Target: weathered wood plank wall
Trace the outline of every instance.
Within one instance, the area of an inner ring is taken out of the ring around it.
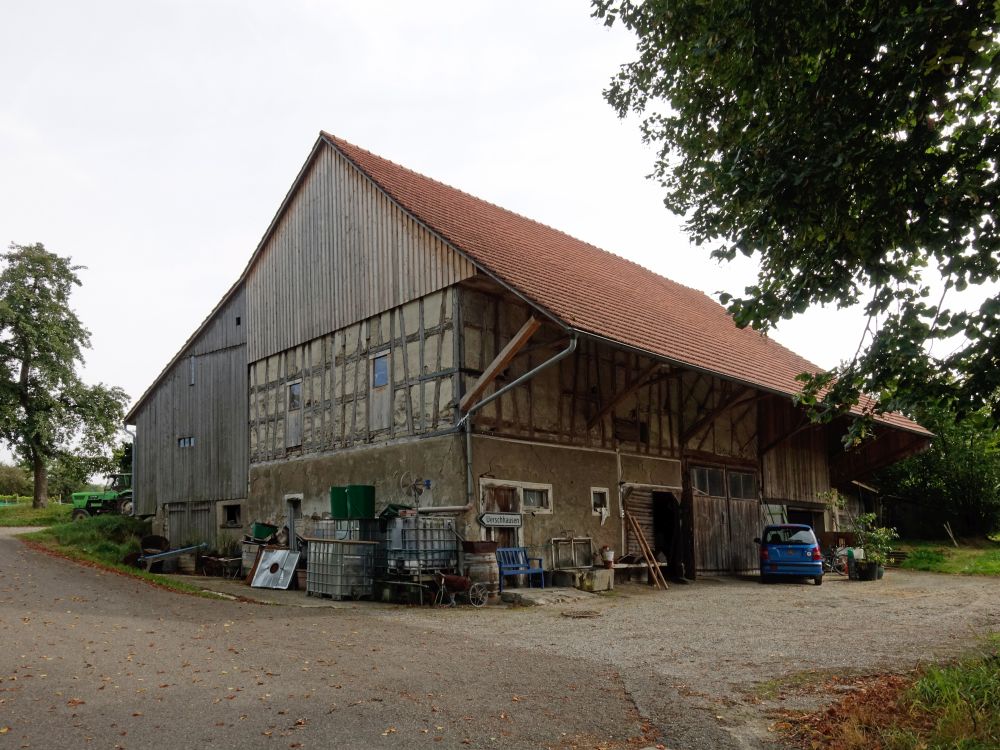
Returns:
[[[181,355],[136,414],[135,477],[135,497],[138,514],[152,514],[165,503],[245,498],[247,489],[247,380],[245,299],[242,290],[237,290],[226,304],[219,309],[203,332],[182,351]],[[178,438],[193,437],[194,445],[184,447],[178,446]]]
[[[246,280],[249,317],[248,361],[254,362],[301,345],[448,286],[475,274],[474,266],[397,207],[357,169],[330,146],[319,151],[301,185],[251,269]]]
[[[827,433],[821,426],[808,425],[801,411],[795,408],[788,399],[773,396],[767,399],[765,408],[760,409],[760,438],[764,454],[761,459],[763,478],[762,488],[765,503],[782,503],[798,500],[818,502],[831,489]]]

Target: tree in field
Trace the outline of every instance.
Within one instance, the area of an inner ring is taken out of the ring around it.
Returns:
[[[28,496],[32,491],[32,480],[29,474],[20,466],[0,463],[0,496]]]
[[[0,258],[0,393],[0,438],[31,468],[34,481],[33,506],[40,507],[47,503],[47,468],[57,456],[73,453],[92,457],[108,453],[121,423],[128,398],[122,388],[84,384],[75,370],[83,361],[82,351],[90,347],[90,334],[69,306],[70,292],[81,283],[70,260],[47,251],[41,244],[22,246],[14,244]]]
[[[1000,276],[1000,236],[996,222],[1000,198],[1000,98],[998,94],[1000,19],[996,3],[976,0],[832,1],[793,3],[771,0],[592,0],[594,15],[609,25],[620,23],[637,35],[637,60],[622,66],[604,95],[621,116],[639,114],[644,140],[660,147],[653,174],[666,190],[665,205],[683,216],[695,242],[711,244],[715,259],[731,260],[740,254],[759,259],[758,280],[739,295],[720,295],[738,325],[765,330],[815,304],[863,305],[870,319],[855,356],[832,371],[804,379],[803,399],[817,419],[833,419],[866,392],[875,397],[875,411],[912,410],[917,404],[950,404],[961,413],[989,409],[995,422],[1000,422],[1000,303],[995,284]],[[957,292],[982,284],[975,305],[956,300]],[[869,426],[861,420],[851,437],[861,438]]]
[[[928,451],[902,461],[880,472],[875,480],[884,494],[912,508],[910,524],[920,524],[908,532],[940,538],[946,521],[959,536],[983,536],[1000,529],[1000,433],[993,429],[989,415],[982,412],[972,413],[959,423],[951,413],[941,408],[917,411],[919,421],[937,435]]]

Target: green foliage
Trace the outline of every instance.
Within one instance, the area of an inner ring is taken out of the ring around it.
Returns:
[[[139,551],[141,538],[150,533],[150,521],[115,515],[102,515],[79,521],[56,525],[38,532],[25,534],[24,538],[42,545],[72,559],[90,562],[177,591],[216,598],[195,586],[123,565],[122,560],[127,553]]]
[[[991,417],[984,412],[973,413],[960,422],[950,411],[938,408],[920,410],[917,415],[921,422],[935,433],[935,437],[927,451],[900,462],[880,472],[875,480],[884,493],[893,498],[898,507],[911,507],[920,525],[905,529],[908,536],[929,534],[933,537],[942,536],[942,525],[947,521],[958,536],[982,537],[1000,528],[1000,434],[993,429]]]
[[[4,268],[0,272],[0,437],[34,473],[34,504],[43,506],[47,500],[47,468],[54,459],[74,456],[109,457],[111,444],[121,424],[128,398],[122,388],[83,384],[75,370],[83,360],[82,351],[90,346],[90,335],[69,305],[70,292],[81,283],[70,260],[49,252],[40,244],[21,246],[12,243],[8,252],[0,256]]]
[[[995,748],[1000,746],[1000,648],[995,644],[988,646],[988,653],[980,658],[967,659],[957,664],[943,667],[930,667],[908,692],[907,696],[913,711],[933,717],[932,727],[922,747],[931,748]]]
[[[4,464],[0,464],[0,496],[14,495],[17,496],[31,496],[33,484],[30,475],[20,466]]]
[[[29,500],[16,505],[6,506],[0,506],[0,527],[51,526],[69,521],[70,515],[72,509],[69,505],[51,504],[41,508],[34,508]]]
[[[892,549],[892,543],[899,536],[895,529],[876,526],[876,513],[868,513],[857,516],[853,521],[853,531],[856,536],[856,544],[864,549],[864,561],[884,566],[888,560],[888,556]]]
[[[101,515],[79,521],[65,523],[51,527],[45,532],[44,537],[52,540],[57,544],[64,547],[72,547],[102,562],[119,563],[127,553],[140,551],[139,543],[142,536],[150,534],[150,522],[131,517],[115,515]]]
[[[91,476],[107,474],[115,468],[115,462],[110,457],[102,456],[91,457],[79,456],[68,453],[59,453],[48,467],[48,493],[50,497],[57,497],[62,502],[70,502],[73,493],[87,488]]]
[[[901,565],[906,569],[949,574],[1000,576],[1000,543],[989,540],[981,540],[974,544],[964,543],[959,548],[953,547],[950,541],[937,543],[921,542],[902,543],[898,546],[908,552],[908,558]]]
[[[620,115],[640,114],[643,140],[660,148],[653,175],[666,189],[666,206],[684,216],[695,242],[714,245],[713,257],[728,261],[740,254],[760,259],[758,281],[736,297],[721,295],[738,325],[765,330],[817,303],[847,306],[863,301],[870,317],[856,356],[832,371],[804,378],[803,402],[818,420],[832,420],[867,392],[875,396],[874,411],[909,410],[920,403],[953,403],[964,412],[987,406],[999,422],[1000,296],[989,297],[977,310],[949,309],[952,292],[1000,279],[1000,182],[995,178],[999,144],[1000,17],[994,3],[933,0],[918,3],[838,2],[799,3],[735,0],[591,0],[595,16],[609,25],[620,23],[637,35],[637,59],[622,66],[604,95]],[[966,337],[938,348],[952,352],[932,357],[928,343]],[[948,294],[930,293],[933,277],[943,277]],[[858,421],[849,442],[864,435],[871,425]]]

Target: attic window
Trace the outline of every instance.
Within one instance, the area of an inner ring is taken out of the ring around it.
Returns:
[[[192,436],[186,436],[180,437],[177,440],[178,447],[183,448],[187,448],[194,447],[195,443],[195,438]]]

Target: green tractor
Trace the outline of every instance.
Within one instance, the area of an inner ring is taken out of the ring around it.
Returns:
[[[89,491],[73,493],[72,498],[73,509],[71,518],[75,521],[102,514],[112,514],[131,515],[133,510],[131,479],[133,475],[127,474],[110,474],[103,490],[97,492]]]

